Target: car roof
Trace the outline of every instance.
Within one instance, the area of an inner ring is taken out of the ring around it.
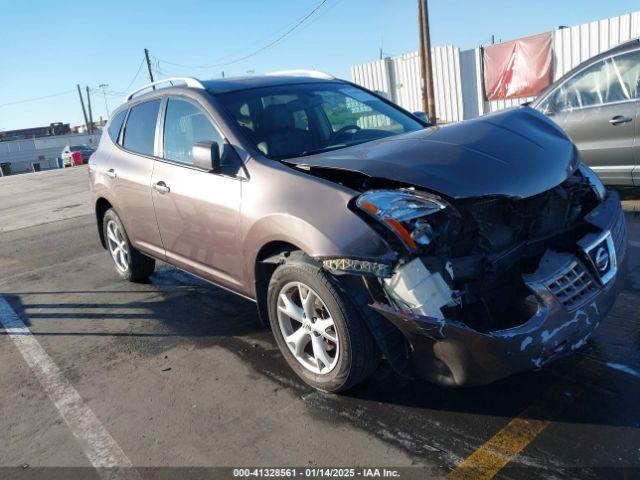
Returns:
[[[301,84],[324,83],[349,83],[345,81],[328,76],[289,74],[266,74],[268,75],[230,77],[218,79],[206,80],[201,81],[196,79],[179,77],[163,80],[157,83],[188,80],[193,83],[191,86],[183,84],[173,84],[169,87],[157,88],[137,95],[129,100],[125,101],[124,105],[146,99],[156,97],[163,93],[171,93],[177,90],[206,91],[214,95],[258,88],[285,85]],[[135,93],[150,86],[150,84],[136,91]]]
[[[572,72],[583,67],[585,65],[589,63],[594,62],[612,55],[615,54],[627,51],[631,51],[637,49],[640,45],[640,37],[638,37],[622,43],[613,47],[590,58],[582,62],[571,70]]]
[[[230,77],[218,79],[204,80],[199,80],[192,77],[174,77],[163,79],[152,84],[148,84],[129,94],[124,103],[113,112],[112,117],[129,108],[131,104],[156,98],[164,94],[171,94],[181,90],[186,90],[195,92],[202,91],[215,95],[258,88],[285,85],[324,83],[329,84],[339,83],[344,84],[350,84],[350,82],[336,78],[322,72],[303,70],[291,70],[262,75]],[[160,87],[141,93],[142,91],[160,83],[171,83],[169,87]],[[187,83],[173,84],[177,81]]]
[[[292,75],[262,75],[260,76],[253,76],[237,77],[209,80],[202,82],[206,90],[213,94],[220,94],[243,90],[266,87],[295,84],[322,83],[334,83],[338,82],[345,83],[340,79],[298,76]]]

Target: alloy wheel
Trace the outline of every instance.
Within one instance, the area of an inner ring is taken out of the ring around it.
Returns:
[[[291,353],[301,365],[311,372],[318,374],[327,374],[336,366],[339,354],[339,344],[336,326],[329,310],[318,294],[308,286],[300,282],[289,282],[279,291],[277,306],[278,323],[285,342]]]
[[[122,272],[126,272],[129,267],[129,251],[127,242],[118,225],[115,221],[111,220],[107,224],[107,239],[108,247],[117,269]]]

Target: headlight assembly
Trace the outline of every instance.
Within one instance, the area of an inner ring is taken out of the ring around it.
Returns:
[[[434,227],[429,220],[430,216],[448,208],[447,204],[438,197],[426,193],[409,190],[374,190],[363,193],[356,201],[357,207],[380,222],[398,237],[408,250],[414,251],[427,246],[434,240]]]
[[[600,179],[591,168],[590,168],[585,164],[581,162],[578,169],[582,176],[588,180],[591,185],[594,192],[600,201],[604,200],[606,195],[606,191],[605,187]]]

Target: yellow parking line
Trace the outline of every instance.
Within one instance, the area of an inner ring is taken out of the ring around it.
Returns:
[[[558,387],[552,389],[544,399],[529,406],[517,417],[513,419],[502,429],[459,464],[446,478],[454,480],[465,479],[491,479],[517,455],[525,449],[554,419],[558,417],[567,405],[581,393],[574,388],[568,391],[566,386]]]

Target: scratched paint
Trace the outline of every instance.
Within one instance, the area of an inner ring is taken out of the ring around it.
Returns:
[[[544,330],[541,334],[541,339],[543,343],[547,343],[547,342],[561,331],[570,326],[579,322],[579,318],[582,314],[588,321],[589,317],[584,310],[578,310],[572,319],[564,323],[550,332],[548,330]]]

